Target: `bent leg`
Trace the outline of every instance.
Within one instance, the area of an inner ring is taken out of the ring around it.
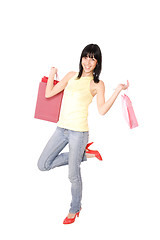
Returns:
[[[65,135],[65,130],[62,128],[60,128],[58,127],[48,142],[43,151],[38,161],[38,167],[41,171],[45,171],[61,166],[66,165],[68,164],[69,154],[68,152],[62,153],[60,153],[63,149],[68,143],[68,135]],[[86,161],[87,160],[86,156],[86,152],[83,153],[82,161]]]
[[[56,130],[48,142],[43,151],[38,161],[38,168],[42,171],[44,171],[49,170],[55,167],[65,165],[68,163],[68,153],[63,153],[59,154],[68,143],[68,139],[64,134],[62,129],[58,127],[57,128]]]

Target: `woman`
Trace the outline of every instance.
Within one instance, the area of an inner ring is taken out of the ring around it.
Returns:
[[[46,88],[45,98],[49,98],[55,95],[65,89],[63,99],[60,117],[56,130],[44,149],[38,161],[38,166],[40,170],[45,171],[64,165],[69,165],[69,177],[71,184],[72,201],[68,216],[67,216],[63,222],[65,224],[73,223],[81,210],[82,186],[80,167],[81,162],[87,160],[87,157],[96,157],[101,160],[102,160],[101,156],[98,151],[89,150],[88,148],[92,143],[88,144],[89,131],[87,118],[88,116],[88,107],[95,95],[97,95],[97,104],[98,110],[101,115],[105,115],[109,109],[110,109],[120,92],[128,88],[129,84],[119,84],[112,95],[109,100],[105,102],[105,89],[104,82],[98,79],[101,72],[102,58],[101,51],[98,45],[94,44],[88,44],[83,50],[80,58],[79,69],[79,73],[74,72],[70,72],[57,84],[53,86],[54,77],[57,72],[57,68],[51,68]],[[69,152],[65,153],[60,153],[67,144],[69,144]]]

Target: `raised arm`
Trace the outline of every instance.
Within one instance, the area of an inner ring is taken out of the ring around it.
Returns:
[[[57,94],[63,90],[64,90],[68,83],[69,79],[73,77],[75,74],[75,72],[69,72],[69,73],[65,75],[65,77],[54,86],[53,82],[54,80],[55,74],[57,73],[57,69],[55,68],[51,68],[47,84],[45,93],[45,97],[48,98],[49,98]]]
[[[122,90],[126,90],[129,86],[129,82],[127,80],[127,85],[123,84],[119,84],[110,98],[105,102],[105,86],[103,82],[104,81],[100,81],[97,85],[97,104],[98,110],[101,115],[105,115],[111,107],[115,101],[119,94]]]

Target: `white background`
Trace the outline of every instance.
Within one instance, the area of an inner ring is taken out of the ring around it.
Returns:
[[[48,240],[56,238],[61,239],[86,239],[94,237],[100,239],[116,240],[121,239],[125,240],[160,239],[160,195],[159,191],[160,175],[159,133],[160,135],[159,118],[160,43],[159,29],[160,15],[159,1],[123,0],[102,1],[88,0],[75,1],[71,0],[19,1],[6,1],[1,1],[0,12],[1,31],[0,58],[1,81],[0,104],[1,115],[0,134],[1,138],[0,177],[0,208],[1,227],[0,234],[2,240],[17,239],[29,239]],[[103,68],[100,78],[104,81],[106,88],[106,100],[112,95],[114,89],[120,83],[126,83],[127,78],[130,82],[129,94],[139,123],[139,128],[130,130],[122,115],[120,94],[110,111],[104,117],[98,114],[95,98],[89,109],[90,141],[94,141],[93,149],[98,149],[103,157],[103,163],[94,158],[89,160],[81,165],[83,181],[83,204],[80,216],[73,225],[66,226],[61,223],[68,213],[71,198],[67,167],[58,168],[48,172],[40,172],[37,167],[37,161],[46,143],[56,128],[56,124],[34,119],[34,114],[39,82],[44,75],[48,76],[51,66],[58,67],[60,79],[69,71],[78,71],[79,60],[82,49],[89,43],[96,43],[101,47],[103,58]]]

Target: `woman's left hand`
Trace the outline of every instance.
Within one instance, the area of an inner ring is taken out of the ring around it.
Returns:
[[[127,79],[127,84],[119,84],[118,87],[119,88],[122,90],[126,90],[129,86],[129,81]]]

